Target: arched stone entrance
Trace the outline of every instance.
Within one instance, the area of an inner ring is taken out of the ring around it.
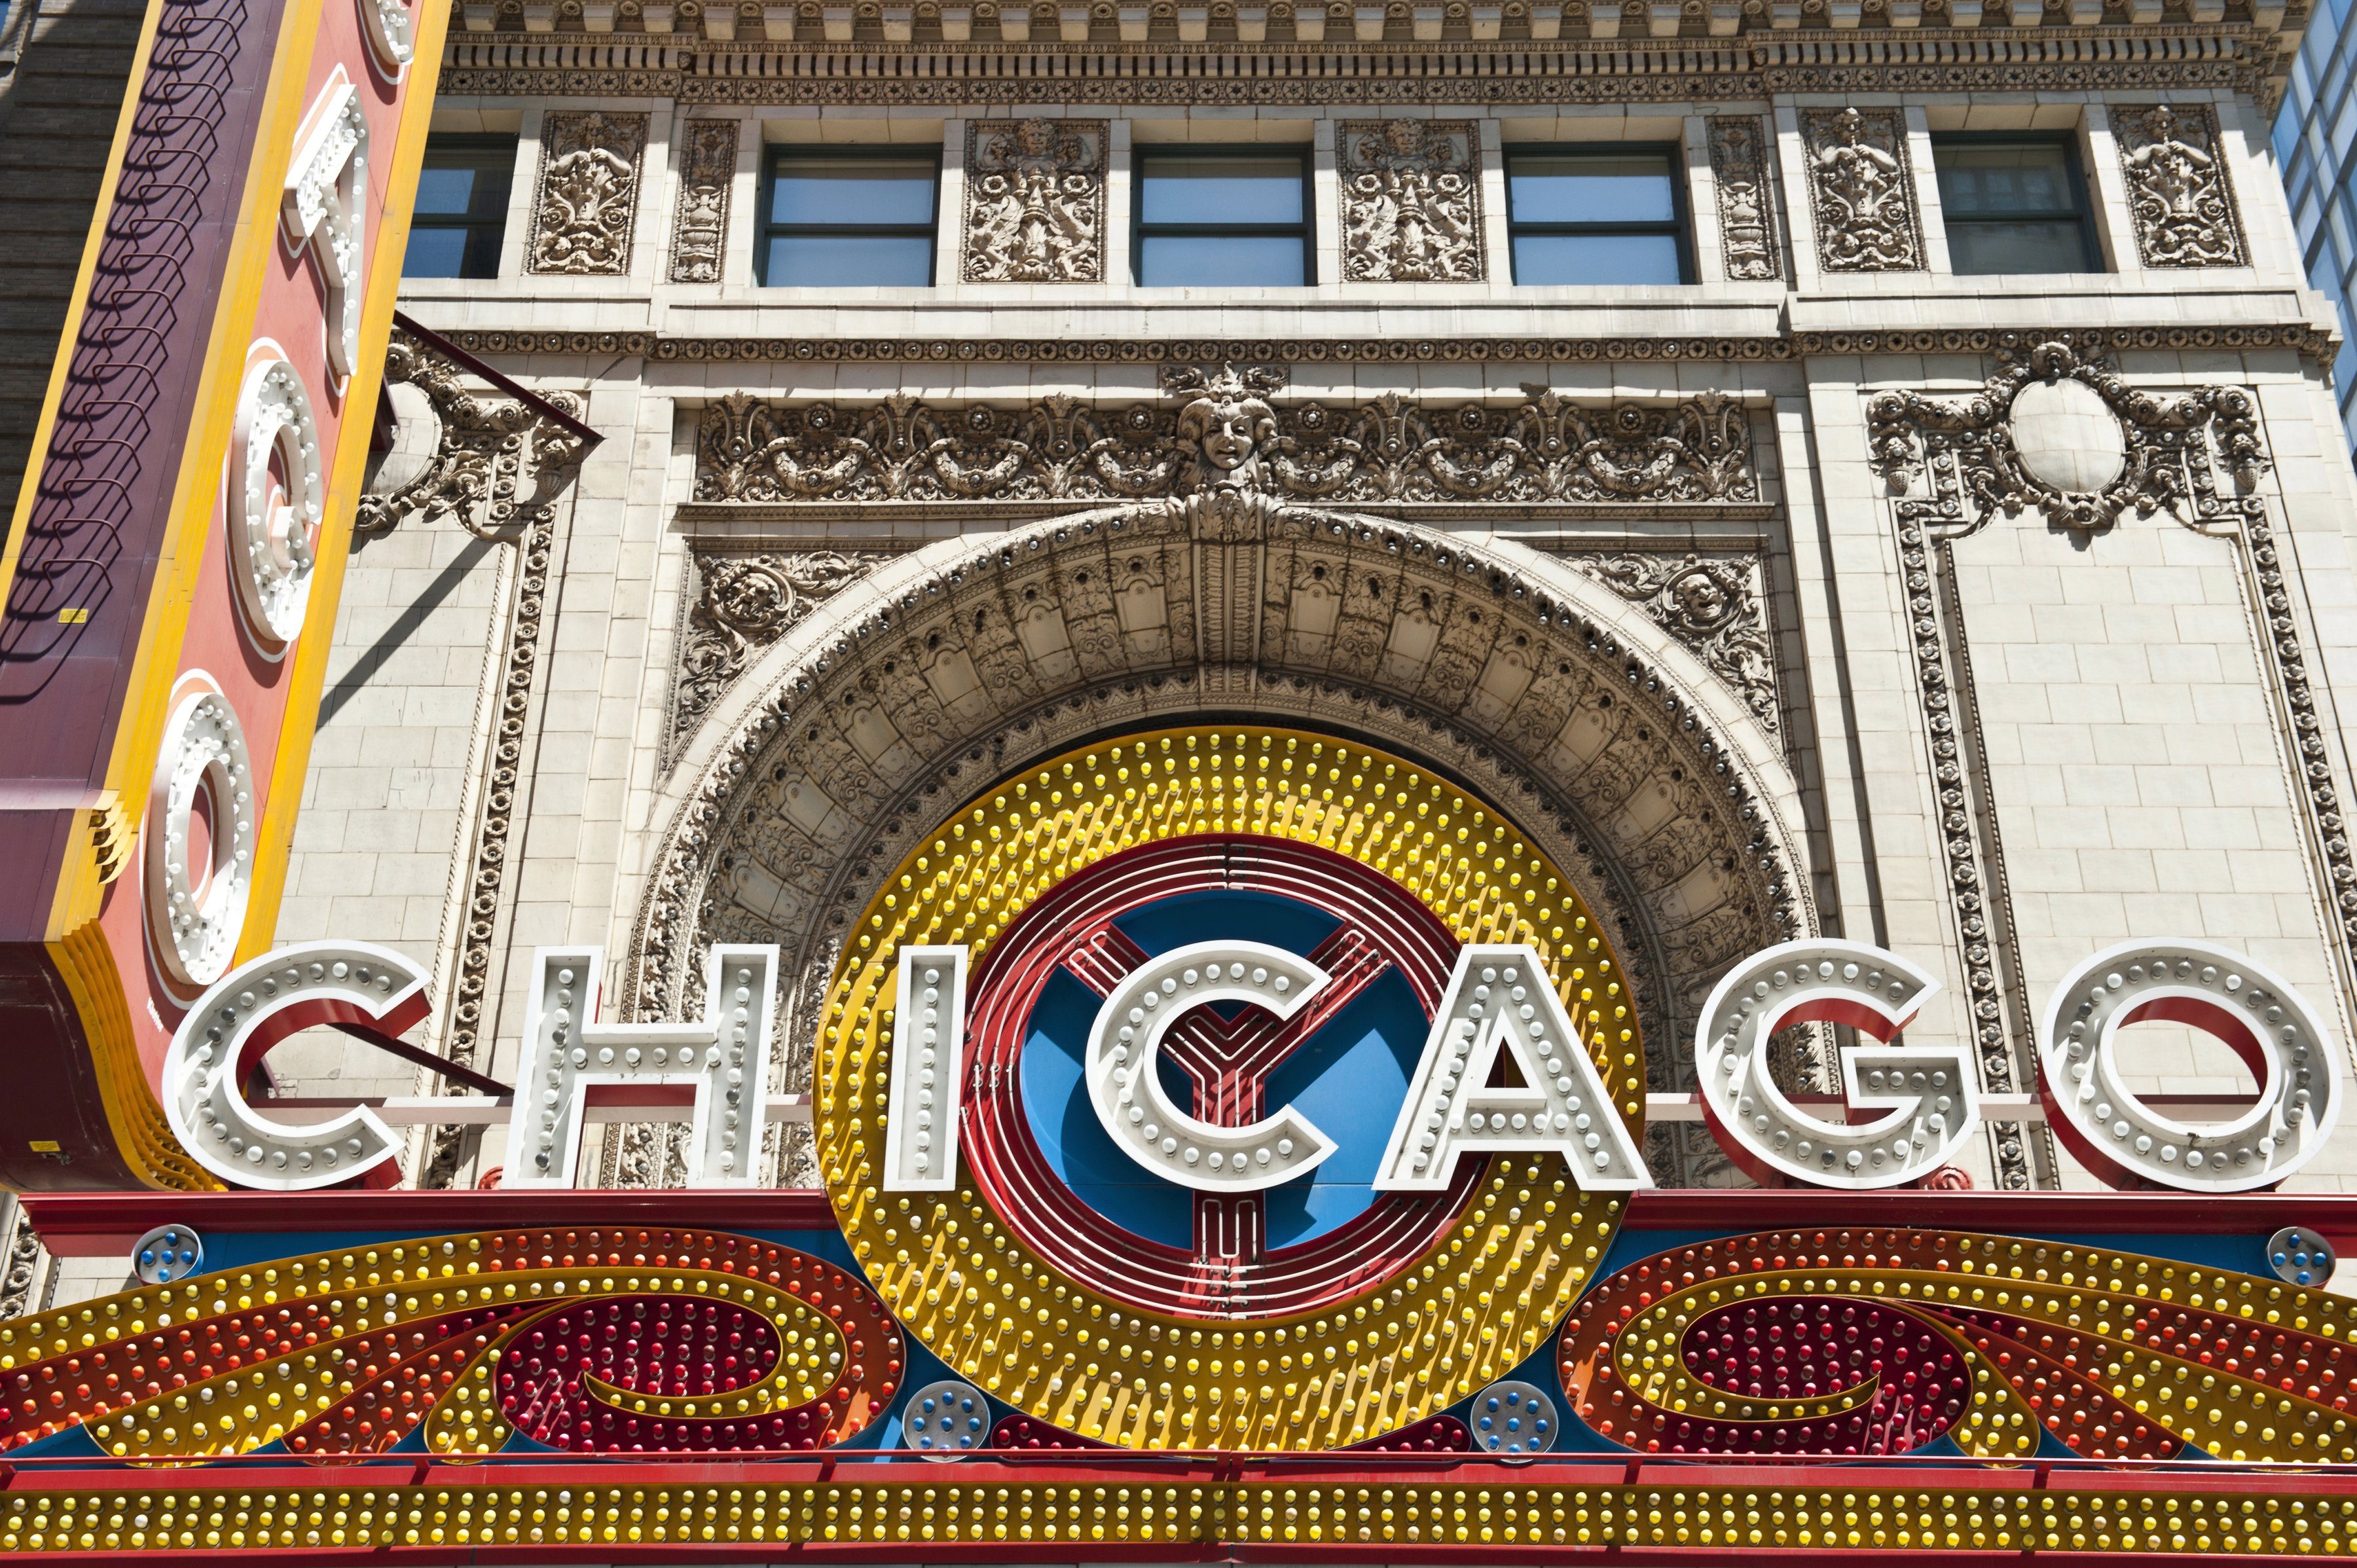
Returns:
[[[716,940],[779,941],[791,983],[780,1033],[783,1088],[806,1086],[814,1016],[848,925],[917,839],[1010,771],[1103,734],[1193,718],[1287,724],[1379,743],[1499,803],[1571,877],[1610,931],[1636,985],[1656,1088],[1673,1087],[1685,1054],[1675,1044],[1717,974],[1746,951],[1815,929],[1800,859],[1800,792],[1780,749],[1745,702],[1624,599],[1518,543],[1351,513],[1221,495],[1095,510],[920,550],[845,590],[766,651],[714,704],[669,779],[659,844],[622,985],[638,1016],[669,1016],[693,1007],[703,948]]]

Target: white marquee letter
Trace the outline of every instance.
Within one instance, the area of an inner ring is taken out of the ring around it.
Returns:
[[[1706,1116],[1722,1146],[1738,1165],[1762,1181],[1781,1177],[1813,1186],[1859,1189],[1889,1187],[1918,1179],[1948,1162],[1979,1123],[1976,1068],[1962,1045],[1889,1045],[1941,987],[1932,976],[1899,956],[1873,946],[1832,940],[1802,940],[1765,950],[1737,966],[1715,987],[1696,1026],[1695,1070]],[[1850,1107],[1889,1110],[1889,1114],[1863,1123],[1829,1122],[1793,1105],[1772,1080],[1766,1054],[1769,1038],[1781,1028],[1812,1020],[1844,1024],[1883,1044],[1853,1046],[1840,1052],[1844,1097]]]
[[[232,435],[228,479],[229,540],[238,593],[257,639],[274,648],[293,639],[303,628],[316,562],[312,532],[322,521],[325,492],[320,450],[311,402],[299,371],[269,343],[266,355],[252,362],[241,392]]]
[[[890,1191],[939,1191],[955,1189],[965,1023],[965,989],[970,950],[963,945],[900,948],[882,1190]]]
[[[1462,1154],[1555,1152],[1567,1162],[1585,1190],[1637,1190],[1653,1186],[1642,1157],[1534,948],[1521,944],[1467,946],[1461,951],[1373,1185],[1380,1191],[1445,1190]],[[1527,1087],[1485,1088],[1501,1044]]]
[[[359,942],[320,941],[280,949],[241,966],[214,984],[187,1014],[174,1036],[163,1067],[164,1103],[172,1130],[191,1156],[211,1173],[235,1187],[284,1191],[313,1189],[348,1181],[397,1156],[399,1142],[372,1111],[361,1106],[324,1122],[291,1125],[260,1115],[245,1100],[241,1084],[272,1046],[309,1026],[339,1025],[393,1038],[428,1015],[425,972],[393,950]]]
[[[281,223],[288,245],[299,253],[307,250],[320,272],[327,292],[327,344],[329,367],[339,378],[351,376],[357,365],[363,272],[368,127],[358,92],[339,66],[307,114],[283,184]]]
[[[2039,1038],[2040,1085],[2053,1129],[2083,1164],[2115,1186],[2154,1185],[2190,1192],[2232,1193],[2273,1187],[2320,1152],[2338,1117],[2343,1074],[2339,1046],[2312,1007],[2287,981],[2231,950],[2188,939],[2126,943],[2099,952],[2075,968],[2058,984],[2043,1014]],[[2200,1028],[2233,1047],[2261,1082],[2256,1104],[2231,1122],[2196,1127],[2170,1120],[2145,1105],[2122,1079],[2117,1031],[2138,1021],[2169,1021]]]
[[[575,1182],[587,1091],[601,1086],[673,1085],[689,1091],[693,1107],[686,1186],[751,1186],[763,1138],[778,947],[716,946],[710,953],[705,1013],[701,1023],[598,1024],[603,949],[539,949],[507,1152],[505,1187],[570,1187]]]
[[[1151,959],[1124,978],[1103,1002],[1091,1031],[1084,1069],[1092,1104],[1114,1142],[1145,1168],[1179,1185],[1203,1191],[1243,1192],[1277,1186],[1322,1164],[1337,1146],[1304,1115],[1291,1106],[1248,1126],[1222,1128],[1181,1112],[1162,1088],[1155,1066],[1161,1040],[1171,1026],[1192,1008],[1222,1002],[1242,1002],[1291,1019],[1329,983],[1330,975],[1305,958],[1269,945],[1242,940],[1185,945]]]

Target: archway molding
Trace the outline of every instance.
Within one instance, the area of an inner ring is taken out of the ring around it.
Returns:
[[[1656,1087],[1695,1009],[1725,966],[1757,947],[1815,930],[1800,860],[1800,792],[1780,747],[1742,700],[1626,599],[1517,542],[1326,509],[1244,504],[1227,498],[1109,508],[927,546],[849,585],[768,649],[714,704],[666,781],[656,845],[622,983],[636,1016],[674,1016],[694,1006],[703,948],[720,940],[780,941],[785,949],[784,1084],[806,1083],[813,1021],[847,926],[914,843],[970,798],[1014,770],[1092,737],[1200,716],[1320,728],[1415,757],[1497,803],[1570,875],[1611,931],[1636,983]]]

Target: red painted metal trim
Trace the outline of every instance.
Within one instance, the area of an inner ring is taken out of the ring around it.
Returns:
[[[816,1189],[584,1191],[332,1191],[296,1194],[152,1192],[27,1194],[22,1199],[41,1239],[59,1256],[95,1256],[125,1250],[147,1229],[169,1221],[218,1232],[466,1231],[533,1227],[640,1224],[750,1231],[836,1229],[827,1195]],[[1633,1195],[1625,1229],[1633,1231],[1741,1231],[1869,1226],[2050,1235],[2266,1235],[2288,1223],[2316,1230],[2344,1251],[2357,1245],[2357,1194],[2252,1194],[2213,1197],[2164,1193],[2007,1193],[1900,1191],[1846,1194],[1807,1189],[1658,1189]]]
[[[737,1231],[836,1230],[836,1221],[824,1192],[814,1189],[631,1190],[587,1189],[573,1191],[334,1190],[297,1194],[248,1192],[184,1193],[27,1194],[22,1198],[38,1235],[59,1256],[94,1256],[124,1251],[156,1224],[176,1221],[205,1233],[442,1232],[627,1225],[700,1228]]]

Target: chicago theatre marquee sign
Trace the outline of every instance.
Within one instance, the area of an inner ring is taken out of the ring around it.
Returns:
[[[1272,726],[1189,725],[1107,738],[997,781],[916,843],[857,920],[821,1009],[811,1103],[823,1194],[757,1190],[749,1173],[769,1106],[778,950],[713,947],[697,1022],[608,1022],[596,948],[541,950],[499,1192],[371,1193],[397,1147],[372,1112],[289,1126],[242,1090],[269,1045],[313,1024],[395,1034],[423,1015],[425,975],[394,952],[330,940],[273,951],[226,972],[178,1029],[164,1067],[164,1106],[179,1144],[231,1193],[29,1199],[51,1238],[143,1239],[138,1289],[0,1326],[10,1453],[0,1552],[600,1559],[838,1553],[919,1561],[1609,1552],[1645,1559],[1710,1549],[1876,1552],[2341,1553],[2357,1528],[2357,1303],[2324,1294],[2335,1206],[2266,1195],[2319,1148],[2348,1093],[2340,1044],[2292,986],[2234,951],[2183,940],[2098,953],[2047,1001],[2039,1049],[2049,1121],[2116,1194],[1955,1194],[1936,1180],[1984,1115],[1970,1059],[1902,1033],[1941,982],[1904,955],[1844,940],[1794,940],[1738,962],[1715,989],[1691,1042],[1706,1121],[1765,1191],[1660,1193],[1642,1162],[1645,1043],[1613,943],[1567,877],[1495,802],[1368,745]],[[2261,1093],[2231,1122],[2188,1126],[2138,1099],[2120,1061],[2119,1031],[2154,1018],[2207,1030],[2244,1056]],[[619,1095],[688,1122],[688,1191],[575,1190],[585,1112]],[[1793,1028],[1843,1031],[1840,1105],[1787,1095],[1770,1043]]]

